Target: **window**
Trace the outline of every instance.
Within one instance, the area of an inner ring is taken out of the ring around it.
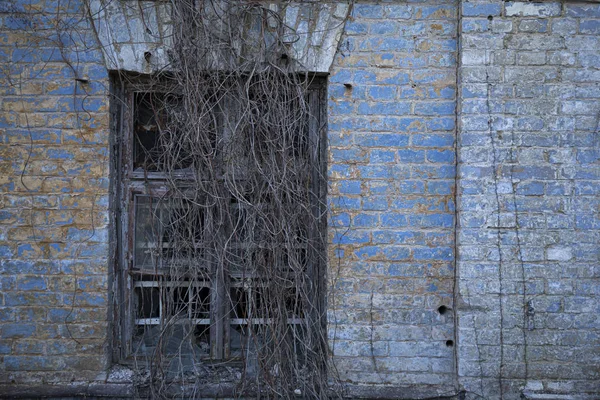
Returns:
[[[323,292],[325,215],[323,84],[313,82],[296,98],[285,97],[274,103],[260,82],[251,79],[222,91],[206,90],[190,104],[189,95],[166,82],[147,84],[139,79],[133,84],[113,83],[115,98],[113,103],[115,192],[115,222],[117,241],[115,260],[118,292],[116,296],[115,357],[119,360],[155,357],[158,353],[168,356],[183,355],[194,362],[245,359],[273,343],[286,343],[286,349],[298,356],[297,342],[317,346],[311,336],[316,326],[324,327]],[[286,118],[274,120],[271,108],[275,105]],[[237,97],[239,88],[245,88],[245,95]],[[278,188],[284,178],[288,187]],[[285,133],[277,137],[277,129],[283,129]],[[282,127],[281,120],[290,122]]]

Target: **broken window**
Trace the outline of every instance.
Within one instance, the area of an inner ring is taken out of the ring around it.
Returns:
[[[116,306],[118,316],[115,353],[118,359],[184,354],[190,361],[245,359],[266,347],[285,343],[286,352],[303,352],[312,330],[323,322],[322,280],[324,265],[324,149],[323,84],[311,83],[299,98],[278,102],[280,116],[273,116],[271,98],[259,89],[254,93],[251,80],[242,85],[247,92],[242,103],[233,89],[219,93],[207,89],[193,105],[183,92],[155,85],[129,84],[116,87],[113,113],[116,129],[116,200],[119,205],[115,220],[118,242],[115,259],[119,289]],[[273,133],[278,129],[287,129],[286,133],[278,136]],[[280,121],[289,121],[283,128]]]

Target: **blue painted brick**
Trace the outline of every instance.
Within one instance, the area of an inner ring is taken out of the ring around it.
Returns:
[[[467,85],[469,86],[464,86],[462,89],[462,97],[466,99],[469,98],[486,98],[487,94],[487,90],[486,86],[482,85]]]
[[[414,40],[401,38],[383,37],[384,38],[378,37],[380,38],[373,38],[369,40],[370,47],[374,51],[403,51],[414,50],[415,44]]]
[[[367,153],[360,149],[355,148],[351,149],[332,149],[331,152],[332,158],[337,162],[351,162],[353,163],[367,160]]]
[[[375,23],[371,24],[370,29],[370,33],[373,34],[378,35],[382,35],[391,34],[396,32],[398,28],[398,26],[395,22],[389,21],[382,21]]]
[[[378,210],[380,211],[388,209],[388,202],[387,197],[383,196],[371,196],[363,198],[363,210],[368,211],[374,211]]]
[[[11,346],[12,342],[13,341],[0,341],[0,354],[11,354],[12,352]]]
[[[333,240],[333,244],[362,244],[370,242],[370,236],[368,232],[352,231],[341,233],[335,233]]]
[[[98,64],[92,64],[87,66],[85,70],[85,74],[87,78],[93,81],[103,80],[104,79],[108,78],[108,72],[106,68],[102,65]]]
[[[409,5],[399,4],[395,4],[393,5],[389,5],[384,7],[385,9],[385,13],[386,17],[393,19],[407,19],[411,17],[413,12],[413,8]]]
[[[0,277],[0,291],[4,292],[9,290],[13,290],[16,286],[16,280],[14,277],[6,276],[2,276],[4,277]]]
[[[406,84],[410,82],[410,75],[407,73],[403,72],[399,72],[394,74],[390,76],[385,76],[380,79],[379,78],[379,83],[384,84],[397,85],[395,86]]]
[[[567,17],[586,18],[600,18],[600,5],[585,5],[565,4]]]
[[[544,119],[537,117],[522,117],[517,119],[517,124],[518,128],[522,130],[533,131],[539,131],[543,129],[544,125]]]
[[[360,84],[376,83],[377,81],[377,77],[375,73],[369,71],[359,70],[355,72],[354,77],[354,82]]]
[[[333,196],[329,198],[330,206],[335,209],[342,210],[357,210],[361,209],[361,198],[354,198],[342,196]]]
[[[389,179],[394,177],[393,169],[391,166],[381,165],[369,165],[365,166],[359,166],[358,168],[361,178],[382,179]]]
[[[405,215],[394,213],[384,213],[381,217],[382,226],[389,227],[404,227],[408,225],[407,219]]]
[[[437,88],[429,88],[427,89],[428,93],[428,97],[434,99],[438,98],[443,99],[451,99],[455,98],[456,94],[456,89],[452,86],[447,86],[449,87]]]
[[[361,194],[361,181],[339,181],[339,189],[340,193],[345,194]]]
[[[588,181],[579,181],[575,183],[575,193],[578,195],[594,195],[600,193],[600,182]],[[560,192],[559,189],[555,189],[556,194],[566,194]],[[550,182],[548,185],[548,194],[550,194]],[[565,192],[564,188],[562,192]]]
[[[28,29],[31,30],[33,26],[33,22],[31,18],[17,16],[15,15],[7,15],[4,19],[3,23],[3,27],[7,29],[14,30],[19,30],[23,31]]]
[[[454,189],[455,185],[455,181],[429,181],[427,185],[428,192],[432,194],[444,195],[448,195],[452,193]]]
[[[46,152],[46,156],[50,159],[68,160],[74,158],[74,153],[71,151],[63,149],[48,149]]]
[[[421,194],[425,192],[425,185],[424,181],[403,181],[399,183],[401,184],[399,189],[401,194]]]
[[[398,199],[393,200],[391,205],[393,209],[398,210],[411,210],[421,203],[421,200],[417,199],[398,198]]]
[[[378,216],[373,214],[358,214],[352,218],[352,226],[355,227],[372,227],[377,225],[378,221]]]
[[[352,70],[346,69],[340,69],[335,72],[329,77],[329,82],[332,83],[348,83],[352,81]]]
[[[12,52],[12,62],[29,62],[33,63],[42,62],[63,61],[60,51],[57,49],[48,49],[26,48],[15,48]]]
[[[518,184],[517,189],[517,194],[524,195],[543,195],[544,193],[544,183],[542,182],[530,182],[526,183]]]
[[[420,68],[424,67],[428,64],[427,57],[424,55],[415,56],[413,55],[402,56],[397,58],[396,62],[396,66],[402,68]],[[407,87],[404,91],[404,97],[409,98],[408,95],[410,92]]]
[[[409,136],[404,134],[376,134],[357,134],[355,137],[355,142],[358,146],[375,147],[404,147],[408,146],[409,142]]]
[[[25,324],[21,323],[19,324],[5,324],[0,327],[2,333],[1,334],[2,339],[19,338],[25,338],[33,336],[35,332],[35,325],[29,324]]]
[[[410,226],[421,227],[433,228],[438,227],[445,228],[449,228],[454,226],[454,216],[450,214],[433,214],[429,215],[413,215],[409,216]]]
[[[84,243],[86,245],[80,244],[78,256],[88,258],[102,258],[108,256],[108,245],[104,243],[100,244],[96,244]]]
[[[455,158],[455,154],[454,150],[427,150],[427,160],[434,163],[454,163]]]
[[[396,95],[396,88],[389,86],[376,86],[368,88],[368,94],[372,99],[379,100],[391,100],[395,99]]]
[[[391,247],[383,247],[383,254],[386,259],[392,261],[396,261],[408,259],[410,256],[410,249],[405,247],[399,247],[393,246]]]
[[[58,261],[34,261],[11,260],[5,262],[3,266],[5,273],[17,275],[18,274],[56,274],[60,273],[60,266]]]
[[[29,291],[44,290],[47,288],[46,283],[44,279],[40,277],[27,277],[19,279],[18,286],[19,290]]]
[[[26,342],[17,342],[15,348],[15,354],[42,354],[44,346],[43,342],[35,341],[28,341]]]
[[[74,300],[72,296],[65,296],[65,304],[68,306],[74,306],[72,305],[81,306],[104,306],[107,304],[107,300],[106,296],[93,293],[82,293],[76,295]]]
[[[454,257],[454,252],[452,248],[442,248],[438,247],[436,248],[415,248],[413,251],[413,256],[415,260],[450,261],[452,261]]]
[[[347,165],[335,164],[334,165],[330,165],[329,169],[330,173],[331,176],[335,176],[345,178],[350,177],[352,172],[350,166]]]
[[[345,33],[350,34],[359,34],[366,33],[368,29],[368,25],[364,23],[360,22],[352,21],[351,20],[346,22],[345,29]]]
[[[600,35],[600,20],[583,20],[581,21],[580,22],[580,32],[584,34],[589,34]]]
[[[10,306],[24,306],[43,305],[45,306],[58,301],[60,297],[58,294],[42,292],[34,292],[25,294],[23,293],[16,293],[10,292],[5,294],[5,305]]]
[[[8,210],[0,210],[0,221],[4,221],[12,219],[17,217],[17,213],[16,211]]]
[[[347,131],[368,130],[366,129],[372,130],[373,124],[363,118],[345,118],[343,119],[333,119],[329,124],[330,131],[334,132],[343,130]]]
[[[439,6],[416,6],[414,9],[413,17],[419,19],[454,19],[456,16],[456,7],[447,5],[441,5]]]
[[[371,104],[363,102],[359,104],[358,109],[358,114],[375,115],[403,115],[410,114],[411,104],[409,103],[394,102],[392,103],[377,103]]]
[[[359,17],[375,19],[379,19],[383,17],[383,6],[381,5],[357,4],[353,8],[354,15]]]
[[[370,258],[377,256],[381,249],[379,246],[364,246],[354,252],[354,253],[357,257],[361,259]]]
[[[0,322],[7,322],[14,321],[15,317],[15,312],[13,307],[0,307]]]
[[[485,32],[489,30],[490,21],[487,19],[474,19],[468,18],[470,19],[462,19],[462,32],[464,33]]]
[[[64,367],[64,363],[60,360],[52,357],[40,356],[5,356],[4,360],[6,371],[42,371],[59,370]]]
[[[600,229],[600,218],[590,214],[586,213],[579,213],[575,215],[576,227],[579,229]]]
[[[587,150],[579,149],[577,151],[577,161],[581,164],[594,164],[599,162],[600,160],[600,150],[596,149]]]
[[[419,165],[413,167],[411,174],[411,178],[428,179],[443,179],[454,178],[456,173],[456,169],[454,165],[431,166],[429,165]]]
[[[556,174],[556,169],[551,167],[537,166],[520,166],[511,170],[513,178],[520,179],[554,179]]]
[[[420,115],[453,115],[455,112],[455,102],[420,102],[415,105],[415,114]]]
[[[388,273],[390,276],[401,277],[420,277],[425,275],[426,271],[423,265],[402,263],[394,263],[389,267]]]
[[[452,52],[456,51],[457,45],[457,41],[454,39],[435,39],[430,38],[418,40],[416,44],[418,49],[422,48],[426,48],[430,51],[443,52]],[[436,54],[434,60],[435,60],[439,60],[450,55],[445,54]],[[434,61],[432,64],[436,64]],[[448,66],[447,64],[443,66]],[[437,64],[438,66],[442,65]]]
[[[403,149],[397,151],[398,155],[401,162],[414,163],[420,163],[424,162],[425,158],[425,151],[421,150]]]
[[[338,114],[342,115],[355,113],[354,112],[354,103],[350,101],[341,101],[335,102],[331,101],[333,102],[329,102],[329,108],[331,113],[334,114]]]
[[[463,16],[467,17],[486,16],[499,16],[501,12],[502,8],[502,4],[498,3],[494,4],[470,3],[462,3],[463,9]]]
[[[0,257],[4,259],[9,259],[13,257],[13,250],[9,247],[11,246],[1,245],[0,246]]]
[[[35,251],[31,244],[22,244],[18,246],[17,251],[18,257],[25,257],[29,252],[33,252]]]
[[[395,154],[393,151],[385,150],[380,150],[376,149],[378,150],[371,150],[370,153],[370,162],[373,163],[387,163],[394,162],[395,160]]]
[[[412,136],[412,143],[414,146],[425,147],[450,147],[454,145],[455,138],[453,134],[416,134]]]
[[[28,130],[24,129],[11,129],[6,131],[5,136],[7,138],[24,138],[33,140],[34,142],[39,141],[48,143],[48,142],[57,144],[61,142],[61,131],[56,129],[51,129],[43,128],[43,130],[32,129]]]
[[[328,86],[328,92],[330,100],[341,99],[366,99],[366,87],[354,87],[350,89],[345,87],[343,84],[337,84],[333,83]]]
[[[454,130],[455,126],[455,118],[446,118],[440,117],[438,118],[432,118],[426,121],[426,125],[428,130],[433,131],[449,131]]]
[[[48,319],[52,322],[58,323],[62,323],[75,319],[73,318],[76,314],[76,311],[68,308],[54,308],[49,310],[48,311]]]
[[[385,230],[383,231],[373,231],[373,239],[375,243],[382,244],[390,244],[394,242],[394,232],[392,231]]]
[[[395,118],[387,117],[382,120],[383,128],[386,130],[400,132],[408,131],[409,132],[416,132],[425,131],[425,126],[423,123],[422,119],[416,118]]]
[[[350,215],[347,213],[338,213],[331,216],[331,223],[333,227],[345,226],[349,226],[350,224]]]
[[[370,181],[369,183],[369,187],[371,194],[383,194],[387,193],[392,192],[395,190],[390,182],[384,181]]]

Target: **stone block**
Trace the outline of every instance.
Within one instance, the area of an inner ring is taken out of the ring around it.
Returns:
[[[505,3],[505,10],[506,16],[528,16],[551,17],[560,16],[562,11],[561,4],[557,2],[539,3],[509,2]]]

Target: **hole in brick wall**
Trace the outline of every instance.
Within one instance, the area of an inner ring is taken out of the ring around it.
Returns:
[[[486,18],[490,21],[491,21],[495,18],[491,15],[490,15]]]
[[[453,347],[454,343],[454,341],[452,340],[447,340],[446,342],[446,346],[449,347]]]
[[[448,307],[447,307],[444,305],[443,305],[438,308],[439,315],[443,315],[449,311]]]

